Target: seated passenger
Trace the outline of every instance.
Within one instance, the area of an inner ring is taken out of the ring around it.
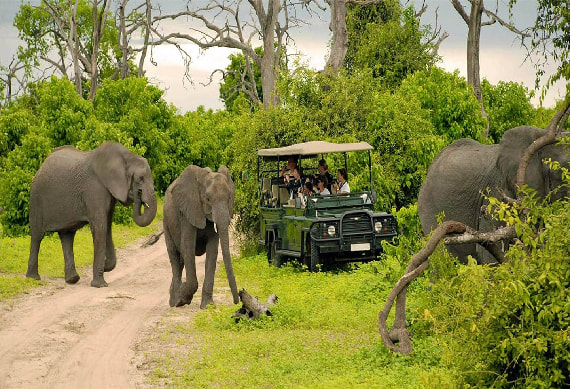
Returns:
[[[306,206],[307,197],[313,196],[316,194],[314,190],[313,184],[310,182],[306,182],[304,186],[304,188],[302,192],[300,190],[299,195],[299,199],[300,197],[301,201],[302,206]]]
[[[328,184],[326,176],[319,176],[316,178],[317,182],[317,186],[319,194],[323,196],[325,195],[329,195],[331,194],[328,188]]]
[[[318,170],[321,176],[326,178],[327,182],[326,186],[329,191],[329,195],[330,194],[332,182],[333,182],[333,178],[331,174],[328,171],[328,165],[324,159],[321,159],[318,163]]]
[[[288,158],[288,160],[287,165],[282,166],[280,177],[287,179],[288,177],[293,175],[293,169],[297,167],[297,158],[292,156]],[[287,169],[288,167],[289,171],[287,173]]]
[[[300,167],[295,166],[293,169],[293,179],[288,179],[286,175],[285,178],[285,183],[290,195],[290,199],[294,199],[297,195],[300,189],[302,189],[302,182],[301,178]]]
[[[350,188],[347,179],[347,170],[344,168],[340,168],[342,169],[338,169],[337,177],[339,182],[335,182],[335,188],[337,193],[341,194],[345,194],[350,193]]]

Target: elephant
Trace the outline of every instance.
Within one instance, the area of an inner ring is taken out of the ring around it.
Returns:
[[[240,302],[230,255],[229,238],[229,230],[234,204],[235,188],[227,167],[221,166],[216,173],[208,168],[190,165],[181,174],[169,187],[165,193],[163,223],[165,240],[172,269],[172,278],[169,303],[171,307],[190,304],[198,288],[195,257],[206,253],[205,271],[200,308],[204,309],[208,304],[213,303],[213,290],[219,242],[221,245],[224,265],[235,305]],[[186,267],[186,281],[181,283],[182,273]]]
[[[133,205],[133,218],[136,224],[142,227],[149,225],[154,219],[157,209],[157,201],[150,167],[146,159],[133,153],[119,143],[107,142],[91,151],[81,151],[71,146],[63,146],[55,149],[44,161],[32,181],[30,191],[30,221],[31,243],[29,260],[26,277],[40,280],[38,269],[38,255],[41,242],[47,232],[58,232],[63,251],[65,266],[65,282],[72,284],[77,283],[80,278],[76,270],[73,249],[74,238],[77,230],[87,224],[90,225],[94,248],[93,275],[91,287],[107,287],[103,273],[113,270],[116,265],[116,256],[112,236],[111,227],[116,200],[127,206]]]
[[[519,162],[527,147],[547,131],[531,126],[521,126],[506,131],[498,145],[484,145],[472,139],[461,139],[454,142],[440,152],[429,167],[426,178],[422,184],[418,198],[418,210],[423,232],[426,236],[431,230],[437,227],[436,217],[440,212],[444,212],[445,220],[454,220],[480,231],[492,231],[499,225],[481,214],[481,207],[486,204],[482,192],[500,198],[502,191],[507,197],[515,198],[517,190],[516,177]],[[535,190],[542,198],[551,192],[551,202],[568,196],[568,188],[562,186],[561,172],[549,169],[542,161],[546,158],[552,158],[568,168],[570,158],[563,146],[554,144],[543,147],[533,156],[526,172],[526,184]],[[447,249],[464,264],[469,254],[480,264],[497,263],[497,254],[503,253],[506,248],[500,243],[485,246],[473,243],[458,245],[448,245]]]

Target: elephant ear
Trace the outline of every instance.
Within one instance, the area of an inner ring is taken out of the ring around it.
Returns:
[[[227,178],[230,191],[231,192],[229,200],[228,207],[229,211],[233,214],[234,205],[235,197],[235,186],[232,180],[228,169],[226,166],[223,165],[219,167],[218,172],[222,174]]]
[[[497,160],[497,167],[502,173],[507,185],[508,194],[512,196],[516,193],[516,177],[519,164],[522,156],[528,146],[545,133],[545,131],[536,127],[526,126],[522,126],[511,129],[505,132],[500,142],[500,151]],[[538,157],[535,155],[527,171],[527,177],[534,173],[532,163]]]
[[[206,228],[206,216],[203,210],[202,199],[203,185],[210,171],[194,165],[191,165],[185,169],[183,173],[179,177],[176,184],[172,190],[172,197],[174,203],[184,217],[194,226],[199,229]]]
[[[123,203],[128,202],[128,194],[130,186],[125,159],[125,152],[129,151],[121,145],[109,142],[101,145],[93,151],[93,161],[92,166],[95,173],[100,182],[107,188],[114,198]]]

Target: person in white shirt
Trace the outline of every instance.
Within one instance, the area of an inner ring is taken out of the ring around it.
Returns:
[[[328,188],[327,189],[327,184],[328,184],[326,176],[318,176],[317,178],[316,176],[317,187],[320,195],[324,196],[325,195],[329,195],[331,194]]]
[[[337,176],[338,182],[335,183],[336,192],[340,194],[345,193],[350,193],[350,187],[347,180],[347,170],[344,168],[339,168],[338,171]]]

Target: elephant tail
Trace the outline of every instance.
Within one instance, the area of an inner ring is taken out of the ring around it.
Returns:
[[[164,230],[161,231],[155,234],[153,234],[140,246],[144,248],[155,244],[160,238],[162,234],[163,236]]]

